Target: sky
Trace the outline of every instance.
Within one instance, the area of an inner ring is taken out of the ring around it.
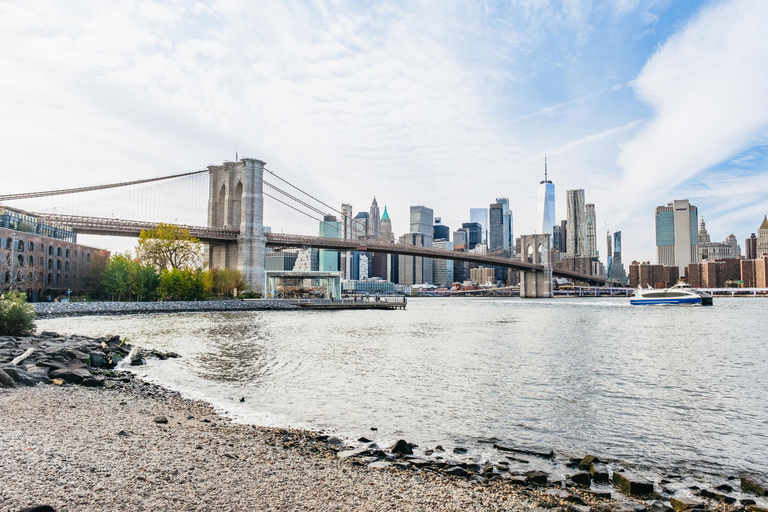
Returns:
[[[654,260],[654,207],[686,197],[699,208],[714,242],[734,233],[741,244],[760,224],[768,209],[768,5],[762,0],[673,1],[669,0],[559,0],[358,2],[328,1],[101,2],[40,0],[29,2],[0,0],[0,154],[3,158],[2,189],[11,192],[91,185],[190,171],[244,156],[265,160],[269,169],[333,205],[352,203],[356,211],[367,211],[374,194],[382,210],[386,204],[396,236],[408,231],[408,206],[427,205],[453,230],[468,220],[471,207],[486,207],[498,197],[510,197],[515,236],[537,232],[537,185],[543,178],[544,154],[556,189],[556,218],[565,218],[565,190],[582,187],[596,208],[599,232],[622,230],[624,260]],[[83,242],[120,251],[133,245],[132,241],[81,236]],[[275,213],[273,229],[291,231],[291,224]],[[600,254],[605,257],[604,236],[600,236]]]

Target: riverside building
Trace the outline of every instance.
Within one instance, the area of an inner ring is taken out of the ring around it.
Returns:
[[[665,206],[660,206],[655,209],[656,250],[657,264],[677,267],[680,274],[684,273],[690,263],[697,263],[700,259],[698,248],[698,236],[697,229],[698,211],[696,206],[692,205],[687,200],[675,200]]]
[[[586,239],[586,214],[585,193],[584,189],[566,190],[566,205],[567,209],[566,228],[566,252],[568,257],[583,256],[587,256]]]
[[[552,181],[549,180],[547,174],[547,160],[545,155],[545,175],[544,180],[540,182],[538,190],[538,218],[541,223],[541,234],[553,234],[553,226],[556,220],[555,213],[555,187]]]
[[[78,244],[76,235],[71,228],[40,220],[22,211],[0,206],[0,291],[16,290],[25,292],[29,301],[44,301],[65,295],[68,290],[77,295],[92,291],[97,284],[90,281],[89,274],[92,267],[105,266],[110,255],[109,251]]]

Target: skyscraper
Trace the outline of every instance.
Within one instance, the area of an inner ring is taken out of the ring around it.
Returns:
[[[488,250],[493,251],[503,249],[504,245],[504,205],[500,203],[492,203],[489,208],[489,227]]]
[[[337,251],[333,251],[320,248],[318,258],[318,267],[320,271],[340,271],[340,253]],[[342,228],[341,223],[337,220],[335,216],[324,216],[324,220],[319,224],[319,236],[329,238],[342,238]]]
[[[696,206],[692,205],[687,200],[675,200],[666,206],[658,206],[655,211],[656,237],[656,252],[658,264],[678,267],[680,276],[685,273],[689,263],[699,263],[698,238],[697,228],[698,220],[698,211]]]
[[[503,228],[502,243],[503,249],[511,249],[513,246],[513,215],[510,206],[510,202],[508,198],[496,198],[496,203],[502,205],[503,209]]]
[[[566,191],[567,210],[566,227],[566,252],[568,257],[587,255],[586,240],[586,216],[585,193],[584,189],[576,189]]]
[[[427,234],[431,238],[433,235],[433,220],[434,218],[432,209],[422,206],[410,206],[410,232],[413,233]]]
[[[545,179],[540,182],[538,193],[538,218],[541,223],[541,234],[552,234],[555,220],[555,188],[553,183],[548,179],[547,172],[547,161],[545,155]]]
[[[423,206],[411,206],[410,211],[410,232],[400,237],[401,243],[424,247],[433,247],[433,210]],[[399,285],[409,285],[429,283],[433,282],[433,262],[432,258],[399,255]]]
[[[477,243],[487,243],[489,220],[488,222],[489,212],[487,208],[470,208],[470,223],[476,223],[480,225],[481,235],[481,240]]]
[[[750,237],[745,240],[745,256],[747,260],[752,260],[757,258],[757,238],[755,234],[756,233],[752,233]]]
[[[447,226],[442,224],[440,217],[436,217],[434,223],[433,230],[433,234],[434,240],[449,240],[450,234],[450,228]]]
[[[384,211],[381,217],[380,226],[380,239],[387,241],[392,241],[394,237],[393,233],[392,228],[391,220],[388,214],[386,204]]]
[[[617,280],[626,283],[627,281],[627,274],[622,262],[622,242],[621,231],[616,231],[614,235],[613,253],[610,271],[608,275],[609,279]]]
[[[597,242],[597,223],[595,209],[595,204],[586,204],[586,256],[592,258],[598,257]]]
[[[612,245],[611,234],[609,230],[606,233],[606,249],[607,247],[606,256],[606,263],[607,261],[606,270],[606,276],[610,276],[611,269],[613,257]]]
[[[482,228],[480,224],[475,222],[468,223],[463,223],[461,227],[467,231],[467,239],[468,249],[473,250],[477,245],[482,243]]]
[[[380,214],[379,208],[375,197],[374,196],[369,212],[368,233],[368,237],[372,239],[376,239],[380,238],[381,225]]]
[[[764,220],[758,230],[757,237],[757,245],[756,247],[757,251],[756,258],[760,258],[764,254],[768,254],[768,216],[765,216]]]

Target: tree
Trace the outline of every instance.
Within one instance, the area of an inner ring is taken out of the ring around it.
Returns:
[[[152,264],[158,271],[178,269],[194,269],[202,267],[202,244],[199,239],[191,236],[189,230],[172,224],[159,223],[155,229],[149,230],[142,230],[138,241],[137,252],[138,258],[143,262]]]
[[[102,284],[105,292],[111,296],[113,300],[121,300],[125,296],[130,299],[131,294],[135,293],[137,287],[136,284],[137,265],[131,260],[130,255],[126,254],[115,254],[109,260],[103,273],[102,280]]]
[[[194,271],[190,270],[172,269],[163,271],[160,276],[160,283],[158,288],[158,292],[161,297],[171,300],[200,300],[205,298],[205,289],[203,281],[203,272],[199,270]]]
[[[157,290],[160,283],[160,277],[156,269],[150,264],[139,265],[138,260],[136,263],[136,288],[137,300],[152,300],[157,298]]]
[[[220,295],[227,297],[234,294],[234,289],[238,289],[242,291],[243,275],[239,270],[225,268],[216,273],[214,280],[214,290]]]
[[[108,258],[106,253],[97,252],[92,255],[85,277],[85,289],[94,297],[100,294],[103,290],[102,282],[104,273],[108,262]]]
[[[26,334],[32,331],[35,327],[34,323],[35,311],[33,307],[26,302],[26,295],[17,291],[11,291],[0,296],[0,335],[8,335],[17,336]]]

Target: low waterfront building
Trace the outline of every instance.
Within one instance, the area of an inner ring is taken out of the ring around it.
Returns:
[[[339,299],[341,295],[341,278],[339,272],[309,272],[275,271],[265,271],[266,279],[266,298],[273,299]]]
[[[742,287],[747,288],[768,288],[768,256],[764,256],[760,258],[751,260],[741,260],[741,273]]]
[[[65,295],[68,290],[77,295],[92,291],[99,283],[89,282],[89,273],[92,267],[105,266],[110,256],[109,251],[78,244],[73,229],[40,220],[24,212],[10,208],[0,207],[0,290],[18,290],[26,293],[31,302],[49,300]]]
[[[292,271],[296,263],[298,253],[295,251],[286,250],[284,251],[275,251],[266,253],[265,258],[265,271]]]
[[[488,283],[496,284],[495,275],[495,269],[492,267],[479,267],[470,269],[470,280],[480,285],[484,285]]]
[[[637,288],[638,286],[656,288],[663,288],[672,286],[679,280],[679,270],[677,266],[658,265],[654,265],[649,262],[640,263],[634,260],[629,269],[629,277],[630,287]]]
[[[396,286],[395,284],[381,279],[373,278],[372,279],[362,280],[353,280],[343,281],[341,284],[343,293],[346,295],[354,294],[373,295],[391,295],[395,294]]]

